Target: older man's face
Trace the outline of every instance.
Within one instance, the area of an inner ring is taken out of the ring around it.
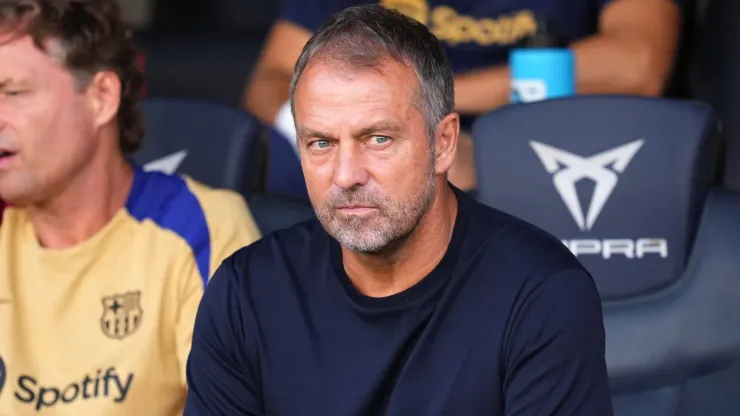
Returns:
[[[329,60],[318,60],[308,66],[299,81],[294,98],[295,114],[302,167],[311,201],[324,228],[347,249],[359,252],[376,252],[411,233],[417,225],[430,205],[435,190],[433,149],[429,144],[423,116],[415,104],[418,82],[414,70],[388,58],[379,69],[358,70]]]

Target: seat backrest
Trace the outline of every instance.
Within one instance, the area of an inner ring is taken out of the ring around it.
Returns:
[[[740,216],[729,214],[733,209],[740,210],[740,197],[709,191],[719,147],[717,124],[711,109],[700,103],[622,96],[581,96],[505,107],[480,118],[473,127],[478,173],[478,196],[481,201],[533,223],[561,239],[573,251],[592,274],[604,302],[605,327],[607,332],[607,357],[617,416],[675,416],[691,382],[701,376],[731,367],[732,360],[740,356],[740,321],[732,311],[740,296],[740,262],[729,254],[740,242]]]
[[[710,104],[717,113],[722,124],[722,129],[726,142],[724,182],[731,189],[740,191],[740,41],[740,27],[737,23],[740,19],[740,0],[710,0],[702,12],[703,19],[698,25],[694,38],[690,74],[690,83],[693,96]]]
[[[265,235],[277,230],[289,227],[303,221],[315,218],[315,213],[309,201],[296,198],[291,198],[279,195],[255,194],[249,201],[250,210],[262,234]]]
[[[672,283],[683,270],[700,210],[712,176],[717,137],[709,130],[715,126],[710,108],[697,103],[623,96],[585,96],[503,108],[479,119],[473,127],[478,170],[478,195],[481,200],[536,224],[563,240],[593,274],[603,298],[607,300],[626,298],[660,289]]]
[[[142,148],[133,156],[134,161],[144,166],[146,170],[158,170],[170,173],[178,172],[189,176],[209,186],[234,190],[248,197],[251,191],[256,163],[259,132],[260,127],[256,119],[245,111],[220,104],[190,100],[170,99],[148,99],[141,104],[145,122],[145,135]]]

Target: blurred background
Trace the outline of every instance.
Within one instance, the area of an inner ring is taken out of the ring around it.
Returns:
[[[270,27],[280,10],[280,1],[237,0],[120,0],[127,20],[136,31],[137,42],[147,56],[146,71],[149,96],[193,98],[208,100],[239,106],[248,79]]]

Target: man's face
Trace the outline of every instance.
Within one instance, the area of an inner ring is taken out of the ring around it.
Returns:
[[[294,101],[302,167],[310,199],[324,228],[345,247],[355,252],[376,252],[411,234],[427,210],[435,193],[434,156],[426,132],[423,116],[415,105],[418,82],[413,70],[389,59],[377,70],[357,70],[335,62],[318,60],[309,65],[300,79]]]
[[[80,91],[76,81],[55,55],[62,52],[51,45],[52,54],[37,49],[28,35],[9,42],[7,36],[0,40],[0,199],[17,204],[26,204],[42,202],[62,191],[74,175],[79,172],[90,158],[96,146],[91,109],[84,93]]]

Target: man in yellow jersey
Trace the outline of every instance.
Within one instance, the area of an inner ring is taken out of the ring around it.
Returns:
[[[0,199],[7,202],[0,227],[0,415],[163,416],[181,413],[186,395],[185,365],[191,342],[194,317],[207,279],[226,256],[259,238],[258,231],[244,201],[234,193],[210,189],[185,177],[143,171],[123,157],[137,148],[143,133],[137,103],[142,78],[115,0],[0,0]]]

